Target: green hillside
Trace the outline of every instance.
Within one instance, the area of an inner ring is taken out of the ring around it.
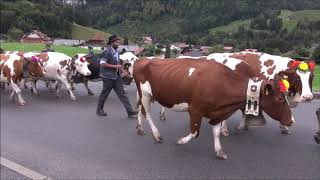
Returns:
[[[72,24],[72,30],[71,35],[72,39],[88,40],[98,32],[101,32],[106,38],[111,35],[111,34],[95,29],[88,27],[83,26],[76,24]]]
[[[296,11],[282,10],[280,16],[278,16],[282,19],[283,25],[283,27],[287,28],[288,30],[292,30],[297,24],[300,21],[308,20],[309,21],[319,21],[320,19],[320,10],[306,10]],[[240,26],[245,26],[243,27],[249,28],[251,20],[252,19],[247,19],[245,20],[240,20],[234,21],[227,25],[223,26],[221,26],[210,29],[210,32],[213,33],[217,31],[232,32],[233,32],[237,31]]]
[[[292,30],[297,24],[300,21],[308,20],[309,21],[319,21],[320,19],[320,10],[305,10],[293,12],[293,11],[286,10],[282,10],[280,16],[283,21],[283,25],[289,30]]]

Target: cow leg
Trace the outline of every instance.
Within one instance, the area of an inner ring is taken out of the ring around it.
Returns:
[[[12,81],[11,80],[11,85],[16,94],[17,94],[20,105],[25,105],[26,103],[24,99],[22,98],[21,91],[18,85]]]
[[[224,159],[224,160],[228,158],[227,156],[222,149],[220,141],[220,135],[221,131],[222,123],[218,123],[217,125],[212,125],[212,130],[214,138],[214,146],[216,154],[216,157],[220,159]]]
[[[137,100],[138,104],[137,106],[138,112],[138,121],[137,130],[137,134],[143,136],[141,135],[145,135],[144,129],[143,126],[143,122],[145,119],[145,111],[142,104],[141,99],[140,99],[137,91],[137,98],[138,102]]]
[[[49,88],[49,92],[53,92],[52,86],[52,82],[49,80],[47,80],[46,83],[45,83],[47,88]]]
[[[56,86],[56,97],[58,98],[62,97],[60,96],[60,92],[62,84],[62,83],[58,82]]]
[[[189,135],[185,137],[179,138],[176,143],[179,144],[179,145],[188,143],[190,140],[195,138],[199,136],[200,132],[201,122],[201,118],[202,118],[200,114],[196,112],[192,112],[192,110],[189,111],[190,121],[190,129],[191,131]]]
[[[162,107],[161,109],[160,116],[160,120],[165,121],[166,120],[165,113],[165,107]]]
[[[155,125],[153,121],[150,113],[151,97],[150,95],[146,95],[147,92],[143,92],[142,95],[141,102],[146,114],[146,118],[151,128],[153,137],[157,144],[158,143],[162,143],[162,139],[160,135],[159,131]]]
[[[74,90],[75,90],[74,84],[75,84],[73,80],[71,80],[70,83],[71,89]]]
[[[246,123],[246,116],[243,110],[242,111],[242,118],[238,126],[237,125],[237,130],[241,131],[246,130],[248,130],[248,125]]]
[[[10,101],[14,101],[14,98],[15,92],[16,91],[12,90],[9,98]]]
[[[32,91],[34,95],[35,93],[35,95],[39,96],[39,94],[36,88],[36,81],[32,80],[31,83]]]
[[[88,93],[89,96],[93,96],[95,94],[89,89],[88,84],[88,79],[86,78],[84,78],[84,85],[88,92]]]
[[[124,84],[124,89],[126,95],[127,93],[127,89],[125,85]]]
[[[47,88],[49,88],[50,84],[50,81],[48,79],[45,83]]]
[[[60,76],[59,78],[60,82],[64,84],[69,92],[71,98],[74,102],[76,99],[76,98],[73,92],[72,93],[72,89],[69,83],[68,82],[66,77],[64,76]]]
[[[319,128],[318,131],[314,137],[315,140],[319,145],[320,141],[320,108],[318,108],[316,112],[318,123]]]
[[[27,89],[29,88],[26,81],[24,81],[24,88]]]
[[[222,123],[222,130],[221,131],[222,135],[227,136],[229,136],[228,128],[226,120],[225,119]]]

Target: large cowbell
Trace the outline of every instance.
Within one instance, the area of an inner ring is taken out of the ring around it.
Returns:
[[[260,100],[260,90],[262,82],[260,79],[260,81],[256,80],[249,79],[246,98],[246,103],[245,114],[250,115],[250,114],[253,115],[258,116],[259,112]]]

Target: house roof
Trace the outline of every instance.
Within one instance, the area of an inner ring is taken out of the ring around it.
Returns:
[[[148,36],[146,36],[142,38],[144,39],[142,40],[151,41],[152,41],[152,38]]]
[[[189,46],[185,43],[174,43],[173,45],[177,47],[182,48],[188,47]]]
[[[48,40],[50,40],[50,38],[46,35],[40,31],[38,30],[33,30],[28,33],[22,36],[24,37],[21,38],[25,38],[32,33],[37,34],[40,38]]]
[[[99,32],[98,32],[95,34],[94,35],[90,40],[103,41],[107,40],[106,39],[103,33]]]

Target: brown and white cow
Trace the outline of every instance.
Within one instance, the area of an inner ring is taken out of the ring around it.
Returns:
[[[252,71],[254,76],[259,76],[266,79],[273,79],[277,77],[289,80],[290,86],[287,97],[289,102],[292,107],[295,107],[299,102],[304,101],[312,100],[313,98],[312,90],[313,70],[315,65],[315,61],[299,62],[294,60],[290,58],[272,55],[266,53],[254,52],[239,52],[237,53],[216,53],[210,54],[207,58],[208,60],[225,61],[222,63],[232,63],[236,64],[239,63],[233,59],[238,59],[244,61],[248,63]],[[282,134],[290,134],[289,129],[284,126],[280,126]],[[247,127],[244,118],[238,127],[238,129],[243,129]],[[299,67],[303,65],[308,67],[304,71]],[[259,114],[260,119],[264,119],[262,113]]]
[[[227,157],[223,151],[219,139],[221,128],[221,123],[239,109],[244,108],[246,100],[246,90],[248,85],[249,77],[235,72],[223,65],[212,61],[183,59],[177,60],[171,59],[153,61],[147,60],[139,60],[134,63],[133,70],[133,74],[136,84],[138,92],[138,109],[139,109],[137,130],[140,135],[144,134],[143,123],[143,118],[147,119],[151,128],[153,136],[156,142],[161,142],[162,139],[159,132],[152,119],[150,111],[151,102],[157,101],[163,106],[176,111],[184,111],[189,113],[190,119],[190,134],[177,140],[177,144],[184,144],[199,136],[201,124],[201,120],[204,116],[209,119],[209,123],[212,127],[215,151],[218,158],[226,159]],[[275,86],[275,82],[271,82],[263,81],[261,91],[261,108],[271,117],[279,121],[284,125],[289,126],[293,123],[292,119],[291,110],[285,99],[284,94]]]
[[[83,75],[87,76],[91,74],[90,70],[88,68],[87,62],[82,60],[78,58],[72,58],[62,53],[54,52],[44,52],[46,53],[41,53],[37,55],[43,59],[43,67],[46,72],[45,77],[40,79],[46,81],[57,80],[58,84],[57,88],[56,95],[59,99],[60,95],[61,85],[64,84],[68,91],[72,100],[76,101],[76,98],[73,92],[69,83],[69,77],[77,72],[78,72]],[[33,93],[38,94],[37,90],[35,86],[35,81],[33,81],[32,84]]]
[[[13,89],[9,99],[13,100],[14,94],[17,94],[20,105],[25,105],[25,101],[22,96],[20,87],[25,84],[24,83],[25,81],[23,75],[24,71],[23,67],[25,63],[28,63],[28,66],[29,76],[36,77],[42,77],[45,75],[45,71],[43,70],[41,62],[43,60],[33,55],[29,55],[28,53],[14,52],[12,53],[1,54],[0,68],[1,76],[1,82],[3,82],[10,83]]]

